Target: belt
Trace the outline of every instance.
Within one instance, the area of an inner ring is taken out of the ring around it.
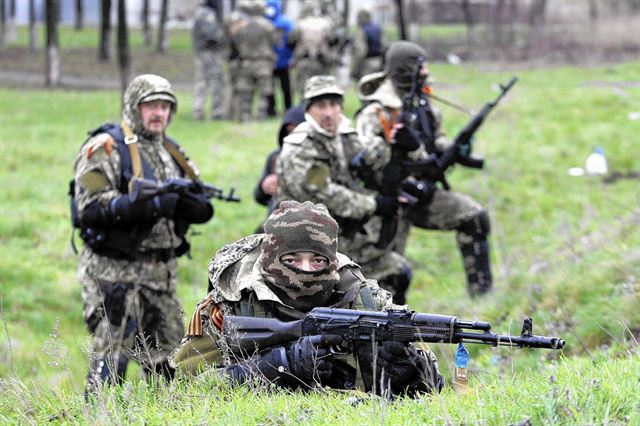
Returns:
[[[135,261],[148,262],[163,262],[165,263],[172,259],[176,257],[175,251],[172,247],[168,249],[160,249],[150,250],[142,252],[137,252],[135,256]]]

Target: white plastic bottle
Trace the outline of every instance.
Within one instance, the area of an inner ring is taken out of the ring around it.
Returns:
[[[604,149],[600,146],[596,146],[593,152],[588,156],[586,160],[585,167],[586,174],[591,175],[606,175],[608,171],[607,161],[604,154]]]

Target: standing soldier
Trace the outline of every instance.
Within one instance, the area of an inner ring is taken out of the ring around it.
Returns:
[[[121,125],[107,124],[93,130],[77,155],[73,185],[73,215],[85,244],[79,259],[78,278],[82,285],[83,313],[89,330],[93,335],[93,352],[88,376],[87,397],[101,382],[118,383],[123,380],[129,359],[137,360],[146,374],[156,373],[172,379],[174,371],[167,363],[168,353],[180,342],[183,332],[181,307],[176,294],[177,274],[177,257],[189,250],[184,238],[190,223],[204,223],[213,216],[213,206],[201,195],[187,191],[180,194],[169,192],[134,195],[138,179],[161,181],[185,177],[192,180],[182,180],[197,185],[198,172],[194,165],[165,133],[177,108],[177,100],[169,82],[160,76],[147,74],[134,78],[124,93],[123,104],[123,119]]]
[[[212,106],[210,118],[216,120],[226,118],[226,79],[222,57],[225,43],[225,35],[216,18],[216,10],[218,6],[218,0],[204,0],[202,4],[196,9],[192,31],[192,43],[194,51],[195,78],[193,108],[193,117],[198,120],[203,120],[205,116],[204,109],[208,96],[211,96]]]
[[[357,22],[359,29],[355,37],[353,47],[353,55],[351,65],[351,76],[356,82],[364,75],[380,71],[383,69],[383,53],[386,47],[383,38],[380,26],[372,22],[370,12],[366,10],[360,10],[357,15]]]
[[[235,75],[233,81],[232,111],[236,120],[243,122],[252,119],[252,106],[254,94],[259,96],[257,117],[261,119],[267,117],[268,99],[273,93],[273,81],[272,72],[274,68],[276,56],[274,52],[274,47],[279,41],[278,33],[270,21],[264,17],[265,9],[264,1],[258,0],[239,0],[238,5],[238,11],[234,11],[229,18],[228,29],[233,55]]]
[[[303,96],[304,85],[308,78],[315,75],[325,75],[332,74],[332,70],[336,62],[336,58],[332,47],[337,45],[338,41],[331,19],[325,16],[316,16],[312,3],[305,3],[302,7],[294,29],[289,38],[290,42],[295,45],[293,53],[293,61],[296,72],[295,77],[296,89]]]
[[[352,176],[349,170],[350,160],[364,148],[356,133],[349,125],[349,121],[342,113],[343,92],[336,84],[335,78],[331,76],[313,76],[306,82],[304,94],[306,114],[304,122],[297,126],[291,134],[284,139],[284,144],[276,165],[279,186],[275,197],[279,201],[285,200],[308,201],[325,204],[331,214],[340,224],[339,248],[361,266],[366,276],[379,281],[380,285],[394,294],[394,303],[405,304],[404,293],[411,279],[411,269],[405,258],[388,248],[381,250],[374,246],[378,240],[382,221],[381,217],[395,217],[399,208],[397,197],[383,196],[363,188]],[[373,167],[382,166],[375,157],[369,157],[365,155],[365,162]]]
[[[430,195],[414,206],[405,210],[404,222],[401,227],[405,229],[404,239],[410,228],[409,223],[424,229],[445,230],[456,230],[458,247],[461,253],[467,278],[468,291],[471,296],[487,293],[492,288],[492,277],[490,265],[488,236],[490,229],[489,215],[478,202],[466,195],[452,191],[437,189],[429,182],[424,181],[425,186],[430,187]],[[411,90],[415,71],[418,60],[426,57],[424,49],[415,43],[404,41],[392,43],[386,54],[385,63],[385,71],[364,76],[358,84],[358,96],[365,105],[356,118],[356,127],[360,136],[365,144],[383,149],[379,156],[389,159],[390,147],[384,141],[394,142],[393,130],[403,103],[401,98]],[[431,106],[426,114],[429,119],[430,135],[420,135],[419,148],[409,154],[412,159],[425,159],[429,154],[442,152],[451,143],[442,130],[440,113]],[[424,62],[421,69],[422,82],[418,85],[421,90],[428,77],[428,68]],[[413,138],[412,133],[403,131],[402,138]]]

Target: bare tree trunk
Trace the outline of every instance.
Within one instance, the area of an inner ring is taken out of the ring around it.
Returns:
[[[503,31],[503,16],[504,10],[505,0],[497,0],[496,5],[494,10],[493,25],[494,44],[500,47],[504,46]]]
[[[598,21],[599,15],[597,0],[589,0],[589,12],[590,24],[594,24]]]
[[[9,0],[9,18],[7,22],[6,31],[6,42],[9,43],[15,42],[17,38],[16,23],[16,4],[15,0]]]
[[[461,6],[462,8],[465,24],[467,32],[467,41],[470,45],[475,43],[475,38],[474,23],[470,3],[469,5],[469,0],[462,0]]]
[[[83,29],[84,20],[83,5],[83,0],[76,0],[76,4],[75,26],[75,30],[80,31]]]
[[[533,27],[539,24],[544,24],[545,20],[546,8],[547,0],[533,0],[530,11],[529,18],[529,26]]]
[[[224,21],[224,0],[218,0],[216,9],[215,14],[216,12],[216,18],[219,25],[223,25]]]
[[[29,43],[30,51],[34,52],[38,50],[39,46],[39,41],[36,26],[35,0],[29,0]]]
[[[407,39],[406,28],[403,10],[403,0],[396,0],[396,4],[397,8],[396,8],[398,23],[399,34],[399,38],[402,40],[406,40]]]
[[[109,62],[111,58],[111,0],[101,0],[101,28],[99,45],[98,56],[99,61],[104,62]]]
[[[126,0],[118,0],[118,31],[117,35],[118,55],[118,62],[120,70],[121,84],[121,89],[123,95],[129,82],[130,72],[130,64],[128,40],[127,18],[126,7]]]
[[[344,27],[347,29],[349,28],[350,5],[350,0],[344,0],[343,7],[343,14],[342,19]]]
[[[5,42],[6,34],[6,24],[7,26],[6,19],[6,9],[4,0],[0,0],[0,46],[3,46]]]
[[[47,47],[46,58],[46,70],[45,85],[48,87],[54,87],[58,86],[60,77],[60,56],[59,52],[57,27],[58,19],[58,0],[46,0],[46,43]]]
[[[168,11],[168,4],[169,0],[162,0],[161,14],[158,27],[158,31],[156,51],[160,53],[164,53],[167,50],[168,44],[166,29],[166,23]]]
[[[152,40],[151,29],[149,23],[149,0],[143,0],[143,3],[141,12],[142,30],[144,42],[144,46],[152,46]]]
[[[230,10],[233,11],[236,9],[236,0],[230,0]]]

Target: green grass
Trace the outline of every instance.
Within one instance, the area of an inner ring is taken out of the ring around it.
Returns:
[[[581,165],[596,143],[604,146],[612,172],[640,171],[638,122],[629,120],[629,112],[639,111],[638,62],[592,68],[564,67],[516,72],[521,79],[478,132],[476,150],[487,158],[484,171],[456,168],[448,175],[454,189],[474,196],[491,212],[493,261],[496,293],[477,301],[466,296],[462,267],[452,233],[413,230],[407,252],[416,274],[408,295],[412,309],[491,321],[495,332],[517,334],[523,317],[534,316],[534,333],[558,335],[569,342],[562,355],[542,350],[499,350],[470,345],[473,394],[459,399],[451,391],[423,401],[400,401],[388,407],[380,400],[366,398],[363,403],[352,408],[341,393],[286,394],[229,390],[217,383],[178,382],[170,387],[150,387],[133,372],[126,387],[106,392],[95,408],[88,408],[81,402],[90,338],[82,321],[80,287],[75,278],[76,257],[69,247],[70,232],[67,189],[77,151],[89,128],[118,119],[119,96],[114,92],[0,89],[0,302],[2,309],[0,342],[0,420],[11,423],[55,421],[89,423],[193,423],[202,418],[217,418],[233,423],[287,424],[292,423],[468,423],[509,424],[530,416],[534,424],[638,423],[638,346],[631,336],[640,334],[640,208],[638,179],[622,179],[608,185],[594,177],[570,177],[567,168]],[[196,228],[199,234],[192,238],[193,258],[180,260],[178,293],[188,317],[206,290],[206,263],[220,246],[252,232],[265,215],[264,209],[253,202],[252,192],[267,153],[276,145],[277,120],[246,124],[198,122],[191,119],[191,94],[179,92],[180,108],[169,131],[197,163],[206,181],[222,187],[235,186],[242,204],[217,203],[214,221]],[[496,95],[491,85],[509,80],[511,73],[434,64],[435,94],[478,108]],[[453,136],[468,118],[442,105],[447,132]],[[451,345],[433,345],[448,378],[455,348]],[[345,104],[350,117],[358,107],[351,91]],[[208,397],[216,404],[195,404]]]
[[[58,28],[59,45],[61,49],[97,48],[99,40],[99,34],[98,27],[90,26],[86,26],[81,30],[77,30],[72,26],[59,25]],[[172,52],[185,50],[190,52],[192,48],[191,43],[190,29],[172,29],[167,31],[168,45]],[[128,28],[129,40],[129,47],[132,49],[142,48],[155,49],[157,37],[157,29],[153,25],[151,30],[152,38],[152,45],[148,47],[144,45],[144,39],[141,29],[137,28]],[[29,47],[29,30],[27,26],[18,26],[16,29],[16,39],[10,43],[7,43],[7,47],[13,48],[18,47]],[[37,31],[38,41],[39,47],[46,46],[46,35],[44,25],[39,25]],[[117,37],[117,24],[113,24],[112,33],[112,39],[115,44]]]

